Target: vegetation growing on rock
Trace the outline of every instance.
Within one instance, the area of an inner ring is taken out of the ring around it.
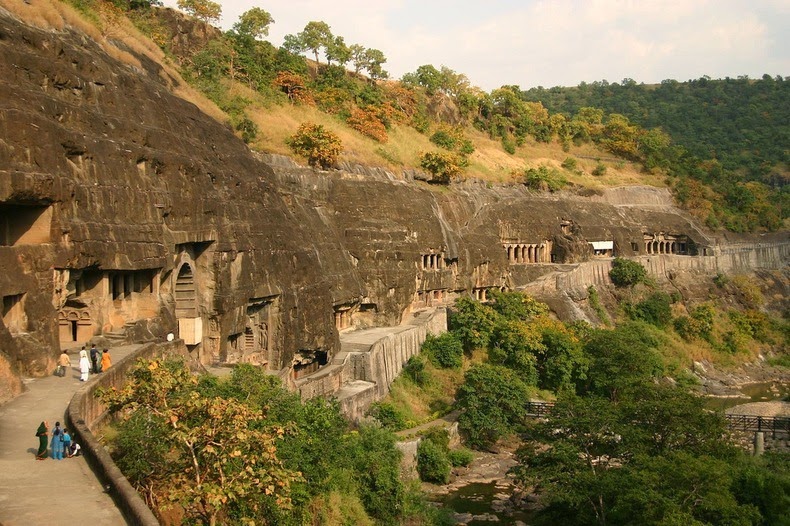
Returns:
[[[704,78],[683,83],[668,79],[659,86],[643,86],[627,78],[621,83],[598,82],[577,87],[521,90],[518,86],[504,86],[487,93],[471,85],[465,74],[424,64],[397,82],[386,82],[385,53],[359,44],[348,44],[323,21],[310,21],[302,31],[288,35],[279,50],[263,39],[273,21],[270,14],[256,7],[243,14],[231,30],[174,53],[173,44],[153,2],[142,1],[123,5],[131,19],[179,62],[182,74],[227,113],[232,124],[253,147],[282,152],[282,145],[262,140],[248,120],[260,129],[268,126],[266,114],[284,101],[316,107],[375,142],[369,146],[360,141],[353,155],[369,149],[371,162],[385,160],[428,170],[437,182],[446,183],[465,171],[471,176],[505,180],[522,159],[540,176],[541,164],[530,160],[525,152],[531,148],[544,148],[543,156],[554,156],[553,165],[558,166],[568,157],[561,154],[573,148],[598,161],[568,171],[582,185],[622,184],[624,162],[616,160],[613,167],[600,162],[604,151],[639,165],[653,184],[666,178],[680,203],[711,227],[742,231],[781,229],[788,216],[787,161],[778,145],[789,133],[781,109],[788,106],[788,82],[781,77],[746,78],[715,80]],[[388,141],[394,128],[413,130],[407,156],[378,155],[375,143]],[[182,8],[204,20],[216,19],[211,2],[189,1]],[[77,3],[84,12],[101,13],[102,0],[81,0]],[[425,152],[429,137],[448,152]],[[491,165],[487,159],[501,159],[503,155],[514,156],[513,161]],[[540,188],[557,189],[539,176],[534,184]],[[499,142],[501,151],[493,152],[484,138]],[[721,114],[735,115],[736,124],[721,118]],[[551,143],[559,146],[562,152],[548,153]],[[463,135],[477,137],[474,142],[459,137]],[[760,101],[746,106],[738,101]],[[716,112],[702,111],[710,105]],[[595,181],[586,174],[600,176]]]

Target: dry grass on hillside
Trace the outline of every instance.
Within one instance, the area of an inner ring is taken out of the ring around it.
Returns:
[[[37,0],[29,4],[18,0],[0,0],[0,6],[27,24],[41,29],[61,31],[68,26],[85,34],[99,45],[109,56],[122,63],[140,70],[142,66],[135,54],[149,58],[162,66],[161,76],[176,95],[194,104],[205,113],[221,123],[227,121],[227,115],[212,102],[185,82],[177,71],[169,62],[160,48],[148,38],[141,34],[125,16],[110,4],[100,3],[100,9],[95,19],[89,19],[71,6],[58,0]],[[117,47],[120,44],[132,52]]]
[[[380,143],[355,131],[336,118],[320,111],[314,107],[273,103],[242,84],[228,82],[226,86],[230,97],[240,96],[252,102],[245,112],[260,130],[251,147],[260,151],[285,155],[293,155],[285,142],[303,122],[319,123],[340,137],[343,145],[341,160],[367,165],[380,166],[396,171],[405,168],[419,168],[421,153],[439,149],[428,140],[428,136],[406,126],[395,126],[388,131],[389,141]],[[161,77],[177,96],[196,105],[201,111],[221,123],[229,122],[229,117],[204,95],[186,83],[158,46],[139,32],[121,12],[110,4],[101,3],[95,18],[88,18],[67,4],[56,0],[37,0],[31,4],[14,0],[0,0],[0,5],[25,22],[40,28],[60,30],[68,26],[83,32],[95,41],[111,56],[121,62],[139,70],[141,66],[137,56],[144,56],[162,66]],[[567,153],[556,143],[547,144],[528,141],[511,155],[504,151],[500,142],[477,130],[470,128],[465,133],[474,143],[476,149],[469,159],[470,165],[461,175],[493,182],[512,182],[523,169],[546,165],[560,170],[570,183],[581,187],[599,188],[629,184],[663,185],[662,177],[641,173],[638,166],[631,163],[604,161],[608,172],[602,176],[591,176],[598,160],[613,157],[592,145],[574,146]],[[575,157],[578,163],[578,174],[565,171],[560,166],[566,157]]]

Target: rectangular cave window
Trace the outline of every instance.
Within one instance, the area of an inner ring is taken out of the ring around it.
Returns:
[[[52,217],[52,206],[37,206],[6,204],[0,204],[0,246],[13,246],[35,244],[41,244],[50,242],[50,236]]]
[[[631,242],[631,247],[634,252],[638,252],[639,251],[638,244],[635,242]]]
[[[3,321],[7,329],[12,333],[24,332],[26,329],[26,320],[24,308],[24,294],[3,296]]]
[[[119,273],[113,273],[108,275],[109,284],[111,299],[116,300],[121,299],[124,295],[124,276]]]

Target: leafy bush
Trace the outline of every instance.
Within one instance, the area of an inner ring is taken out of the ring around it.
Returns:
[[[436,365],[443,368],[458,368],[462,366],[463,345],[454,334],[449,331],[438,336],[428,334],[422,346],[422,350],[429,359]]]
[[[672,321],[671,303],[671,299],[669,295],[663,292],[656,292],[651,294],[644,300],[632,306],[628,309],[628,313],[631,318],[637,320],[641,320],[661,328],[665,327]]]
[[[534,190],[554,192],[560,190],[567,185],[566,179],[556,169],[550,169],[547,165],[542,165],[537,168],[530,168],[524,171],[523,178],[525,186]]]
[[[459,417],[459,429],[467,439],[467,443],[473,447],[480,448],[490,446],[503,436],[521,431],[524,423],[526,407],[530,397],[530,389],[516,373],[505,367],[479,364],[472,367],[465,375],[464,382],[457,391],[457,405],[462,411]]]
[[[335,165],[338,157],[342,150],[342,143],[339,137],[333,133],[327,130],[321,125],[310,123],[303,123],[294,135],[287,140],[288,144],[295,153],[307,158],[309,165],[313,167],[319,167],[327,169]]]
[[[405,417],[392,403],[386,402],[373,402],[368,413],[381,423],[382,426],[393,431],[399,431],[407,427]]]
[[[612,268],[609,273],[610,278],[615,285],[619,287],[631,287],[646,280],[647,276],[646,270],[640,263],[622,258],[616,257],[612,263]]]
[[[235,126],[235,130],[242,132],[242,139],[247,145],[256,138],[258,131],[258,126],[250,119],[246,116],[243,116],[240,120]]]
[[[521,292],[505,292],[494,290],[490,290],[490,298],[493,302],[491,307],[498,313],[509,320],[527,321],[535,317],[548,313],[549,309],[547,305]]]
[[[286,95],[289,100],[294,103],[298,103],[308,105],[314,105],[315,101],[311,92],[306,86],[305,78],[301,75],[287,71],[279,71],[272,84]]]
[[[562,163],[561,165],[564,169],[569,171],[574,172],[576,171],[578,167],[578,160],[572,157],[567,157]]]
[[[513,155],[516,153],[516,145],[512,138],[508,137],[502,137],[502,144],[503,148],[508,154]]]
[[[346,121],[350,127],[375,140],[382,143],[386,143],[388,139],[387,131],[385,126],[382,122],[375,110],[369,108],[363,109],[357,108],[353,108],[350,115]]]
[[[713,280],[714,283],[717,287],[722,288],[727,285],[728,282],[729,284],[729,279],[725,274],[721,273],[717,273]]]
[[[490,307],[467,297],[457,299],[449,315],[449,327],[455,336],[461,341],[464,348],[467,352],[480,348],[486,348],[495,325],[498,314]]]
[[[426,385],[430,382],[430,376],[425,369],[425,359],[421,356],[417,355],[410,358],[404,367],[403,372],[409,378],[417,385],[422,387]]]
[[[432,181],[442,184],[448,184],[450,180],[460,174],[462,167],[459,157],[455,154],[448,152],[425,152],[420,157],[420,166],[429,172],[433,177]]]
[[[728,311],[728,315],[730,319],[740,332],[760,342],[767,343],[770,339],[770,334],[771,322],[769,317],[760,311],[751,309],[742,312],[735,310]]]
[[[451,151],[455,148],[456,144],[456,138],[450,133],[446,130],[438,130],[430,137],[430,141],[434,144],[440,147]]]
[[[417,453],[417,470],[421,480],[428,482],[433,482],[441,484],[448,483],[451,470],[451,465],[446,452],[441,446],[430,440],[422,440],[418,446]]]
[[[461,139],[458,146],[458,150],[461,154],[466,155],[470,155],[475,152],[475,148],[474,144],[471,140],[465,139]]]
[[[355,481],[360,498],[367,512],[380,524],[397,524],[405,492],[400,476],[400,465],[402,454],[395,446],[396,438],[390,431],[373,426],[362,426],[358,433],[350,435],[345,452],[347,457],[353,464]]]
[[[607,170],[607,168],[604,164],[599,162],[595,167],[591,173],[595,176],[602,176],[606,174]]]
[[[465,467],[469,465],[474,459],[474,453],[467,449],[458,449],[449,451],[448,458],[450,462],[453,467]]]
[[[690,316],[680,316],[674,322],[674,327],[676,332],[687,341],[697,338],[703,339],[711,342],[714,325],[715,308],[709,304],[702,304],[690,309]]]

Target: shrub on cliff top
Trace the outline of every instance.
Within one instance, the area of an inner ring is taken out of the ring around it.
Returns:
[[[463,346],[460,340],[451,331],[437,336],[428,334],[422,346],[422,350],[428,358],[436,365],[443,368],[458,368],[462,366]]]
[[[612,263],[612,268],[609,273],[611,279],[614,284],[619,287],[631,287],[641,282],[644,282],[647,276],[645,268],[638,262],[616,257]]]
[[[298,129],[296,133],[286,141],[294,153],[306,157],[310,166],[324,169],[328,169],[336,164],[338,156],[342,150],[342,143],[339,137],[333,133],[325,129],[322,125],[311,123],[303,123]]]
[[[433,176],[432,181],[437,183],[448,184],[452,178],[461,173],[462,165],[459,158],[456,154],[448,152],[426,152],[421,155],[420,160],[421,167],[429,172]]]

